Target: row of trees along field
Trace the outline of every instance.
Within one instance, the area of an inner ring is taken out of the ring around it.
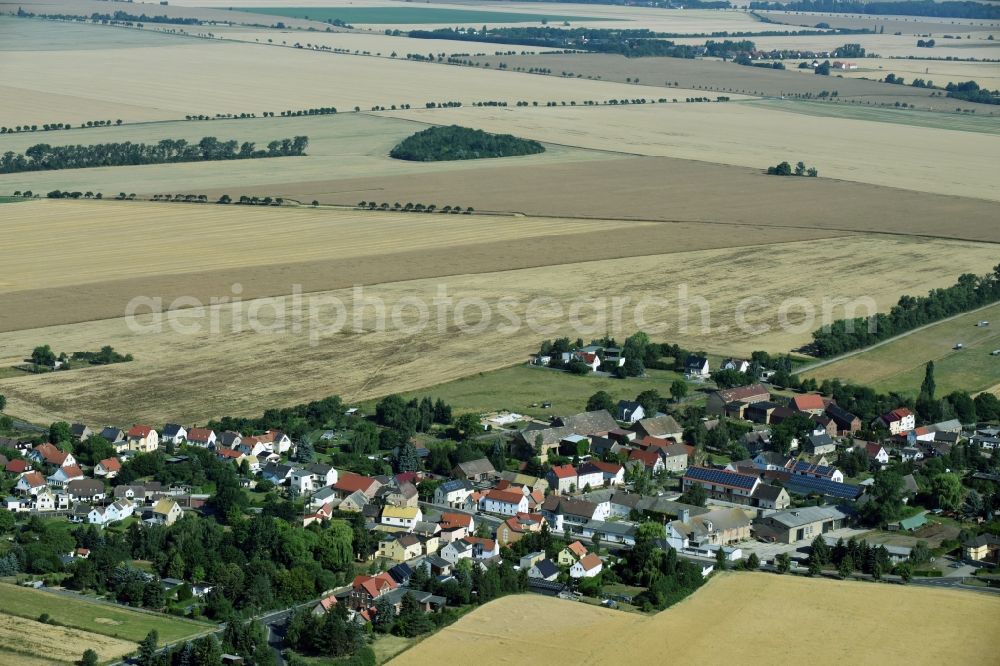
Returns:
[[[903,296],[888,313],[878,313],[871,317],[860,317],[835,321],[828,327],[813,332],[812,353],[823,358],[862,348],[930,323],[986,305],[1000,301],[1000,265],[996,265],[993,273],[979,276],[970,273],[962,274],[955,285],[947,288],[933,290],[926,296]]]
[[[751,10],[866,14],[871,15],[895,15],[937,17],[982,19],[992,20],[1000,19],[1000,7],[994,4],[968,1],[953,1],[935,2],[931,0],[880,1],[868,2],[845,0],[799,0],[790,3],[770,2],[751,2],[749,6]]]
[[[6,152],[0,158],[0,173],[13,173],[31,171],[186,162],[261,158],[304,155],[309,140],[306,136],[278,139],[268,143],[266,149],[257,149],[254,142],[221,141],[215,137],[205,137],[195,144],[182,139],[165,139],[153,144],[127,142],[86,145],[53,146],[43,143],[31,146],[23,153]]]
[[[419,132],[405,139],[391,150],[390,156],[396,159],[415,161],[436,161],[473,159],[528,155],[544,152],[545,148],[540,142],[520,138],[507,134],[492,134],[479,130],[452,125],[445,127],[433,127]]]

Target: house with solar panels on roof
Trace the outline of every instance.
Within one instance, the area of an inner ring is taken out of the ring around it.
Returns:
[[[701,467],[688,467],[682,481],[682,490],[687,491],[691,486],[699,485],[704,488],[710,498],[742,504],[751,504],[754,491],[761,482],[758,476],[724,470]]]

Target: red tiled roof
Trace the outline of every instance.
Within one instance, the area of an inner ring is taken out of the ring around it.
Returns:
[[[224,458],[237,459],[244,456],[242,452],[229,448],[219,448],[217,451],[217,455]]]
[[[35,447],[34,451],[41,455],[44,461],[50,464],[58,465],[62,465],[68,456],[66,452],[61,451],[58,447],[50,443],[44,443]]]
[[[375,480],[369,477],[349,472],[346,472],[339,477],[337,482],[333,487],[338,490],[346,492],[365,491],[371,487]]]
[[[487,552],[493,552],[496,548],[496,543],[493,539],[471,536],[467,536],[462,540],[471,544],[481,544],[484,551]]]
[[[142,425],[135,425],[128,431],[127,436],[131,438],[134,437],[138,437],[143,438],[149,435],[152,430],[150,427]]]
[[[557,479],[571,478],[577,476],[577,471],[572,465],[568,464],[565,465],[553,466],[550,471]]]
[[[471,516],[459,513],[443,513],[439,522],[442,527],[446,529],[454,527],[464,527],[469,528],[472,524],[473,520]]]
[[[585,571],[590,571],[594,569],[602,563],[599,557],[592,553],[588,553],[581,558],[579,562]]]
[[[913,414],[908,408],[897,408],[885,414],[882,418],[888,423],[899,421]]]
[[[566,548],[572,552],[577,558],[581,558],[587,554],[587,550],[580,541],[574,541],[573,543],[569,544]]]
[[[99,461],[99,465],[109,472],[115,471],[119,471],[121,469],[121,465],[120,461],[116,458],[112,457]]]
[[[25,472],[28,468],[28,462],[22,459],[14,459],[9,461],[5,467],[6,472],[18,474]]]
[[[45,478],[38,472],[33,471],[25,474],[22,478],[28,483],[30,487],[34,487],[43,486],[46,484]]]
[[[634,448],[630,453],[629,460],[637,460],[647,467],[654,467],[659,457],[657,453],[653,451],[642,451]]]
[[[320,600],[318,604],[324,611],[329,611],[332,607],[338,603],[335,596],[332,595]]]
[[[505,490],[491,489],[485,493],[484,497],[491,500],[511,504],[520,504],[524,496],[522,492],[515,490]]]
[[[193,428],[188,431],[187,438],[188,441],[199,442],[208,442],[214,433],[215,432],[209,429],[199,428]]]
[[[83,473],[81,469],[78,465],[71,465],[59,468],[65,473],[66,477],[71,479],[77,477],[83,476]]]
[[[605,473],[614,475],[623,469],[620,464],[601,461],[590,461],[589,464]]]
[[[792,397],[792,407],[800,411],[821,410],[825,409],[825,404],[821,395],[815,394],[805,394]]]

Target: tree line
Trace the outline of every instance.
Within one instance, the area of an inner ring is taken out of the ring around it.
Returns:
[[[866,2],[851,0],[798,0],[787,3],[754,1],[748,6],[753,10],[836,13],[844,13],[874,15],[893,15],[1000,20],[1000,7],[985,3],[969,1],[951,1],[935,2],[931,0],[876,1]]]
[[[872,316],[837,320],[830,325],[814,332],[809,351],[821,359],[868,346],[924,325],[992,303],[1000,301],[1000,264],[990,274],[979,276],[970,273],[962,274],[956,283],[950,287],[932,290],[925,296],[902,296],[888,313],[878,313]]]
[[[491,158],[537,154],[545,151],[544,146],[537,141],[519,138],[508,134],[492,134],[479,130],[452,125],[431,128],[415,133],[398,144],[390,151],[390,158],[412,161],[437,161]]]
[[[818,170],[814,167],[806,167],[805,162],[799,161],[794,168],[786,161],[782,161],[777,165],[767,167],[767,175],[789,176],[818,177]]]
[[[32,171],[187,162],[261,158],[303,155],[308,142],[308,136],[298,136],[269,142],[265,151],[256,149],[254,142],[221,141],[215,137],[204,137],[197,143],[190,143],[183,139],[165,139],[153,144],[127,142],[85,145],[54,146],[42,143],[31,146],[22,153],[7,152],[0,156],[0,173],[12,173]]]
[[[65,130],[74,129],[73,125],[69,123],[44,123],[40,125],[36,124],[31,124],[17,125],[12,127],[0,126],[0,134],[41,131]],[[110,120],[103,120],[87,121],[79,124],[79,128],[105,127],[114,125],[119,126],[123,124],[123,120],[119,119],[113,122]]]

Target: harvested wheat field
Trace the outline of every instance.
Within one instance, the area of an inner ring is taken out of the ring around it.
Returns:
[[[993,627],[1000,610],[1000,597],[970,592],[814,579],[758,573],[730,573],[718,575],[686,601],[651,618],[548,597],[519,595],[491,602],[397,657],[391,664],[467,663],[500,659],[512,662],[598,664],[627,663],[646,664],[681,663],[703,661],[710,653],[712,663],[769,664],[776,663],[914,665],[993,663],[1000,641]],[[933,612],[911,613],[905,623],[885,622],[901,608],[933,608]],[[793,619],[798,629],[794,640],[776,624],[775,609],[784,617]]]
[[[197,423],[222,414],[257,414],[263,406],[292,405],[334,393],[353,401],[418,389],[511,364],[537,347],[539,339],[568,335],[590,337],[609,331],[619,338],[641,328],[652,336],[716,353],[747,353],[756,349],[784,352],[807,341],[819,322],[804,319],[807,308],[822,312],[825,298],[872,298],[872,306],[884,310],[903,293],[916,293],[953,283],[957,269],[984,273],[996,263],[993,246],[941,241],[897,240],[861,236],[598,261],[372,285],[359,293],[349,289],[305,295],[299,305],[292,299],[266,299],[153,315],[141,307],[131,323],[121,318],[0,334],[0,363],[14,365],[40,343],[59,351],[90,350],[107,344],[136,357],[131,363],[0,380],[11,413],[35,421],[132,422],[174,420]],[[611,299],[628,297],[617,317]],[[690,301],[685,326],[681,297]],[[881,261],[878,273],[868,270],[874,260]],[[824,262],[806,259],[822,252]],[[36,298],[37,310],[49,304]],[[802,283],[806,263],[810,280]]]
[[[872,30],[880,30],[884,25],[884,35],[887,36],[899,31],[906,35],[928,35],[939,37],[943,34],[960,35],[963,39],[968,35],[984,37],[990,32],[1000,29],[1000,22],[994,20],[941,17],[930,17],[899,15],[873,15],[809,12],[762,12],[762,16],[790,26],[813,26],[818,22],[828,22],[832,27],[855,28],[866,28]]]
[[[681,100],[690,95],[675,94],[674,89],[699,89],[701,94],[713,97],[734,93],[778,97],[800,94],[818,95],[823,91],[837,91],[838,106],[894,104],[898,102],[912,104],[919,109],[953,112],[956,108],[973,109],[984,115],[990,112],[981,105],[932,95],[930,90],[858,79],[816,76],[811,69],[805,74],[795,69],[781,70],[745,66],[713,59],[691,59],[660,57],[628,58],[618,55],[591,53],[508,55],[478,57],[473,60],[496,67],[503,63],[510,69],[548,68],[557,79],[564,71],[574,76],[620,82],[638,81],[651,85],[668,85],[662,97]],[[687,40],[696,44],[703,43],[703,38]],[[860,62],[865,66],[870,61],[866,59]],[[983,68],[997,66],[983,64]]]
[[[353,205],[360,199],[431,201],[459,198],[478,210],[517,212],[531,215],[697,222],[703,231],[698,237],[726,238],[738,243],[763,244],[775,231],[786,230],[791,241],[803,230],[860,231],[992,242],[1000,242],[1000,228],[995,224],[999,207],[992,201],[912,191],[826,178],[774,178],[760,169],[662,157],[625,157],[604,155],[604,159],[543,165],[497,161],[482,162],[460,171],[418,173],[271,184],[248,189],[250,194],[279,196],[305,201]],[[772,228],[767,234],[748,229],[730,229],[731,225]],[[692,238],[678,235],[677,242],[685,245]],[[224,193],[220,190],[209,193],[212,197]]]
[[[819,176],[920,191],[1000,201],[1000,188],[994,178],[996,155],[1000,149],[1000,136],[834,118],[820,118],[733,103],[723,104],[681,104],[580,108],[530,108],[512,109],[466,108],[408,112],[407,116],[440,124],[460,124],[494,132],[515,132],[521,137],[587,148],[664,156],[760,168],[786,160],[793,163],[800,159],[819,168]]]
[[[0,62],[0,77],[7,97],[21,98],[16,107],[0,107],[0,125],[59,122],[78,123],[106,117],[127,122],[179,119],[191,114],[250,113],[329,106],[344,110],[408,104],[421,109],[429,102],[459,101],[466,105],[479,101],[504,101],[513,106],[517,101],[564,102],[645,97],[655,99],[663,92],[659,88],[577,79],[560,80],[527,74],[381,58],[217,40],[181,38],[174,44],[153,49],[143,47],[81,50],[66,49],[6,51]],[[39,20],[3,19],[0,29],[23,31],[39,45],[60,32],[62,24]],[[220,81],[240,81],[252,70],[254,85],[220,85]],[[93,71],[115,71],[115,76],[93,78]],[[73,26],[79,28],[101,31],[112,29],[100,26]],[[159,42],[163,35],[149,34]]]
[[[883,78],[890,73],[903,77],[907,86],[915,79],[922,79],[942,88],[949,82],[955,83],[974,80],[983,88],[994,89],[1000,88],[1000,66],[995,62],[974,62],[939,60],[924,60],[897,58],[866,58],[857,62],[859,69],[837,72],[846,79],[854,79],[865,78],[877,80]],[[958,100],[945,98],[940,100],[942,104],[949,104]],[[990,57],[1000,58],[1000,45],[998,45],[996,54]],[[983,113],[983,106],[977,104],[978,113]]]
[[[76,664],[84,650],[88,648],[95,650],[102,663],[117,659],[136,650],[136,643],[67,627],[55,626],[15,616],[0,614],[0,666],[31,666],[47,664]]]

